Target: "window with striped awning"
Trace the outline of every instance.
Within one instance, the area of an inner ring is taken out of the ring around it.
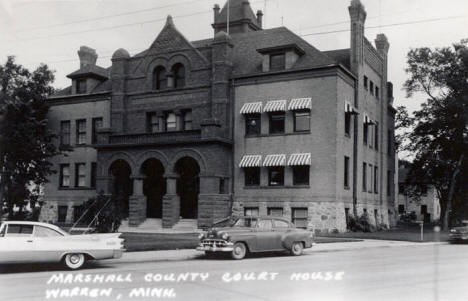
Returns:
[[[263,163],[263,166],[267,167],[284,166],[285,166],[286,160],[286,155],[284,154],[276,154],[272,155],[267,155]]]
[[[311,153],[296,153],[298,154],[294,154],[290,155],[287,166],[302,166],[311,165]]]
[[[374,125],[375,123],[366,113],[364,116],[364,123],[367,125]]]
[[[347,113],[354,114],[358,114],[357,110],[355,108],[350,102],[346,101],[345,100],[344,106],[345,104],[345,112]]]
[[[241,114],[250,114],[261,113],[262,111],[262,102],[254,102],[252,103],[245,103],[242,107],[240,111]]]
[[[263,111],[266,112],[277,112],[286,111],[286,100],[277,100],[273,101],[268,101],[264,107]]]
[[[242,168],[255,167],[259,167],[261,166],[262,156],[260,155],[245,155],[241,160],[240,164],[239,162],[239,167]]]
[[[289,110],[291,111],[307,109],[310,110],[311,108],[311,98],[298,98],[296,99],[292,99],[289,104],[288,109]]]

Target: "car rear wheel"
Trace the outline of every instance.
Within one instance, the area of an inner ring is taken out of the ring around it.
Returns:
[[[81,268],[84,265],[85,261],[85,255],[80,253],[70,253],[65,256],[64,261],[65,264],[68,268],[73,270]]]
[[[247,248],[245,244],[241,242],[238,242],[234,244],[233,249],[231,253],[232,258],[238,260],[243,259],[245,256],[247,252]]]
[[[298,256],[302,254],[303,250],[303,246],[302,242],[294,242],[291,247],[291,254],[295,256]]]

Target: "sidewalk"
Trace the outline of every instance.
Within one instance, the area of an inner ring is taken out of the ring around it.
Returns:
[[[304,250],[304,254],[311,254],[319,252],[328,252],[347,251],[371,248],[409,247],[414,246],[422,246],[446,244],[446,242],[426,242],[420,243],[401,241],[371,240],[360,241],[352,242],[322,243],[314,245],[313,248]],[[205,255],[204,254],[193,249],[185,249],[181,250],[170,250],[154,251],[132,252],[126,252],[121,259],[106,260],[106,262],[124,263],[133,263],[153,261],[178,261],[192,259]]]

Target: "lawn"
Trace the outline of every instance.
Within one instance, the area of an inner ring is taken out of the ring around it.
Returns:
[[[368,233],[356,232],[338,233],[320,234],[324,237],[337,238],[348,238],[371,239],[393,240],[400,241],[404,241],[421,242],[421,231],[419,225],[412,226],[399,226],[390,230],[384,231],[380,231]],[[423,238],[422,242],[447,241],[449,236],[449,231],[443,231],[439,233],[434,233],[434,226],[425,225],[424,227]]]
[[[125,239],[125,248],[130,252],[140,251],[163,250],[190,249],[194,249],[198,244],[198,234],[168,234],[128,233],[124,233],[122,237]],[[334,237],[318,237],[316,240],[317,243],[327,243],[342,242],[359,241],[359,239]]]

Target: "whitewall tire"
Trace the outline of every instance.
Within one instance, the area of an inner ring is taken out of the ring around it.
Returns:
[[[233,249],[231,253],[231,257],[234,259],[238,260],[242,259],[246,256],[247,250],[247,248],[245,244],[241,242],[238,242],[234,244]]]
[[[291,254],[295,256],[299,256],[302,255],[303,251],[303,246],[302,242],[294,242],[291,247]]]
[[[80,268],[84,265],[85,261],[85,255],[81,253],[70,253],[65,255],[64,262],[67,267],[72,270],[75,270]]]

